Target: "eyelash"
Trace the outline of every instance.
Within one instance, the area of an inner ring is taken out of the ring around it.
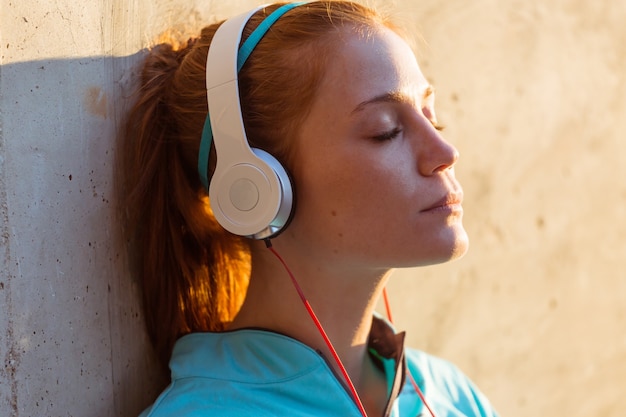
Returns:
[[[395,138],[402,132],[402,128],[396,127],[393,129],[378,135],[375,135],[373,138],[374,140],[382,142],[390,140]]]
[[[402,129],[398,127],[396,127],[396,128],[373,137],[376,141],[381,141],[381,142],[393,139],[399,135],[401,132],[402,134]],[[435,122],[431,121],[432,124],[434,128],[438,131],[443,131],[446,127]]]

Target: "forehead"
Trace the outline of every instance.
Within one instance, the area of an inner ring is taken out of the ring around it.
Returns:
[[[336,103],[340,100],[344,104],[359,103],[377,95],[394,92],[417,98],[422,97],[425,91],[431,87],[423,75],[412,50],[405,40],[390,29],[381,26],[367,35],[353,31],[344,31],[329,61],[318,96],[322,100],[326,97]]]

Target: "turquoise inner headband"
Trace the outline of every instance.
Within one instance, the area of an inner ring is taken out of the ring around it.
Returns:
[[[243,44],[238,51],[237,64],[237,72],[239,72],[256,46],[274,23],[283,15],[290,10],[307,2],[297,2],[281,6],[264,19]],[[212,131],[209,114],[207,114],[202,133],[199,151],[198,162],[198,171],[203,185],[208,190],[209,186],[207,174],[208,168],[208,163],[212,140]]]

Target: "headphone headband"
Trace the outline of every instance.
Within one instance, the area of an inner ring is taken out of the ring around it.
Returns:
[[[272,237],[281,231],[287,224],[292,211],[293,199],[291,184],[286,172],[280,163],[265,151],[251,148],[246,135],[239,96],[238,73],[256,46],[270,28],[284,13],[304,3],[291,3],[279,7],[261,22],[239,49],[242,33],[249,19],[263,7],[257,8],[223,22],[214,35],[207,57],[206,74],[207,99],[209,110],[201,139],[198,164],[199,174],[204,186],[208,188],[214,216],[223,227],[234,234],[260,239]],[[209,186],[207,177],[208,161],[212,136],[217,154],[217,164]]]
[[[267,16],[251,34],[240,48],[239,47],[242,32],[249,19],[257,12],[267,6],[260,6],[246,13],[230,19],[222,24],[222,26],[228,22],[234,20],[239,26],[237,43],[233,48],[226,52],[226,59],[231,59],[232,51],[237,51],[236,63],[236,71],[234,75],[234,80],[237,80],[238,73],[245,63],[256,46],[274,23],[283,15],[290,10],[307,2],[297,2],[283,5]],[[208,112],[205,122],[202,133],[199,152],[198,167],[200,178],[205,189],[209,190],[209,183],[207,175],[209,155],[213,136],[210,117]],[[209,72],[209,58],[207,55],[207,61],[206,70],[207,90],[209,90],[209,81],[210,77]],[[215,45],[214,38],[211,47]]]

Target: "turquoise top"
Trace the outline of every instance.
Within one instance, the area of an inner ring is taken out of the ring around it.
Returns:
[[[207,417],[322,416],[360,417],[359,411],[350,395],[320,353],[292,338],[269,331],[254,329],[246,329],[219,333],[193,333],[180,338],[175,345],[170,363],[171,383],[149,408],[142,413],[141,417]],[[424,394],[436,417],[498,417],[487,399],[466,376],[450,363],[416,350],[403,350],[404,333],[396,334],[384,320],[375,318],[370,335],[369,347],[374,359],[388,377],[389,398],[386,416],[401,417],[430,416],[403,370],[408,367]]]

